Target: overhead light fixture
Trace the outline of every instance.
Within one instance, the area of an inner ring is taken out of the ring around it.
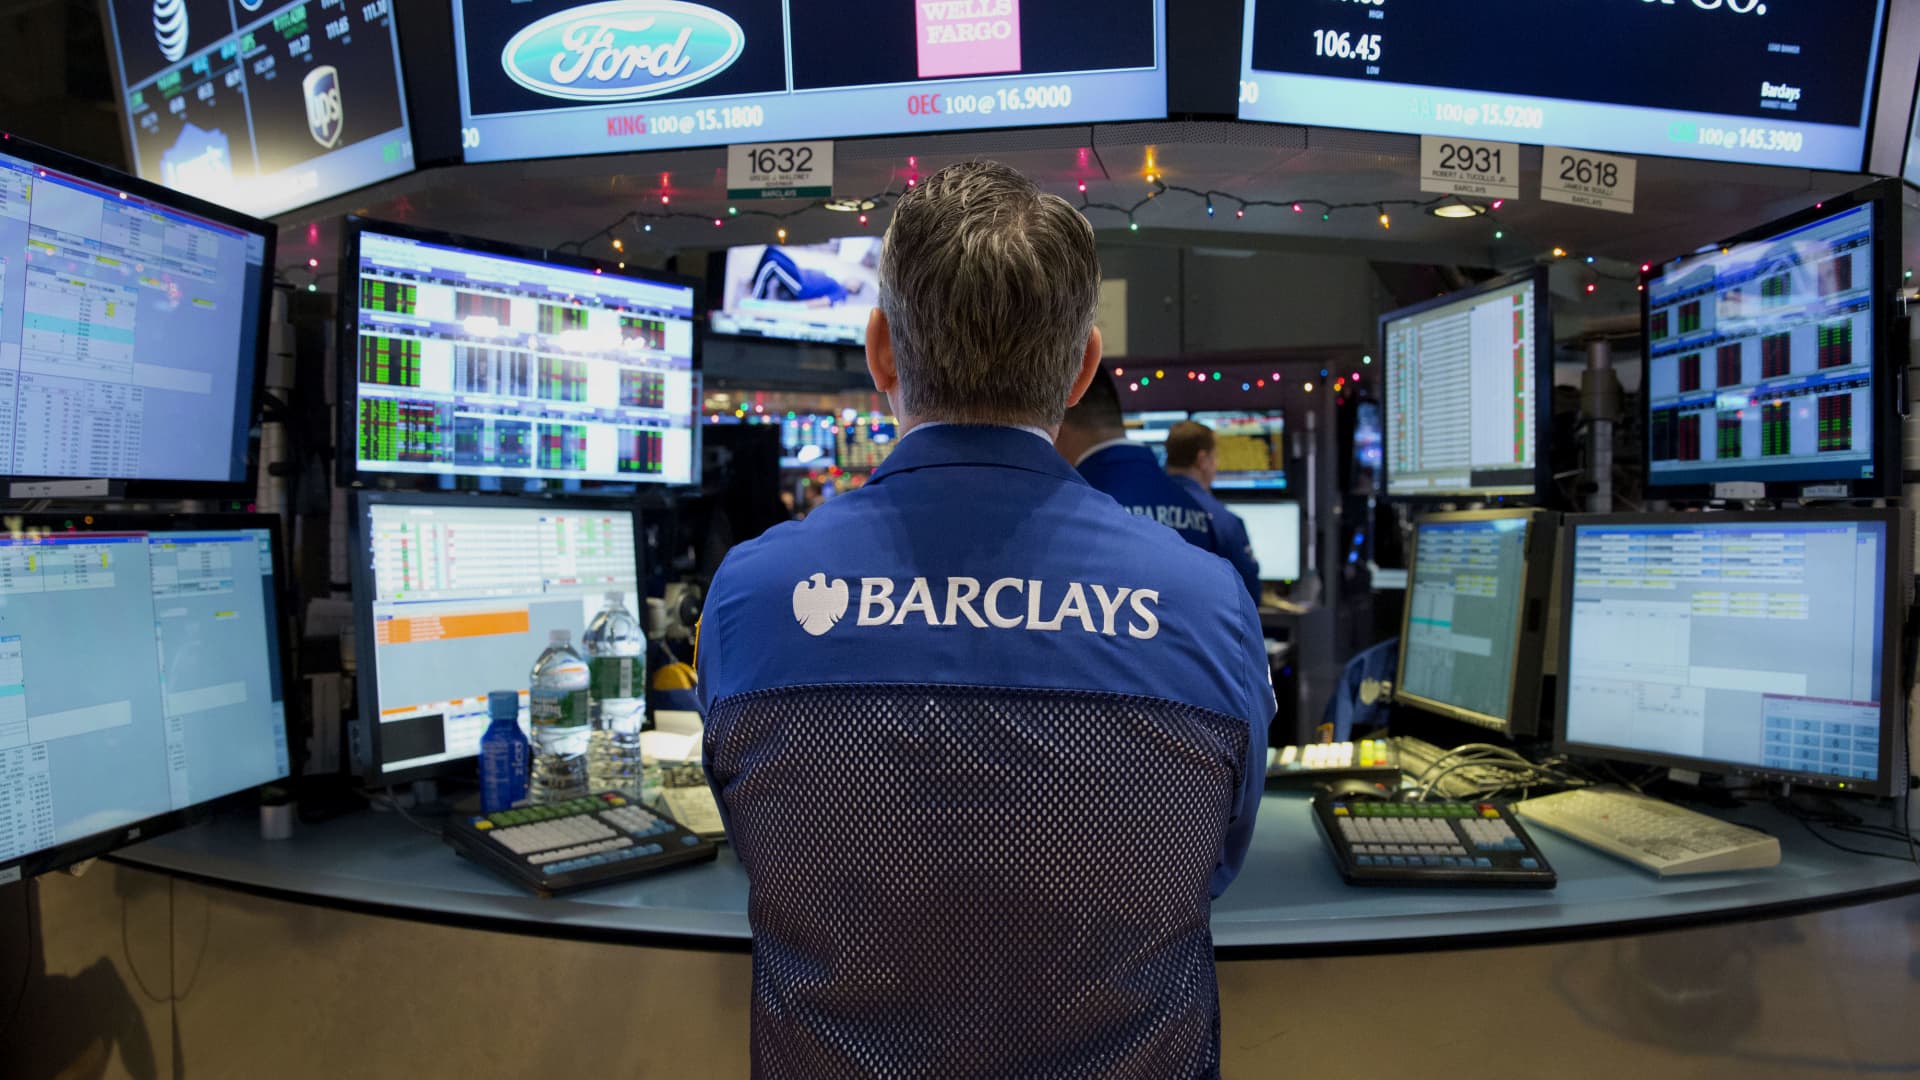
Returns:
[[[825,209],[838,212],[855,213],[867,212],[877,208],[878,202],[869,198],[860,198],[838,197],[826,201],[823,205]]]
[[[1449,202],[1430,208],[1429,213],[1434,216],[1445,219],[1468,219],[1487,214],[1487,208],[1481,205],[1462,202]]]

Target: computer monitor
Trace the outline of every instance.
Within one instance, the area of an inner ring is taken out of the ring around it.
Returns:
[[[715,256],[713,263],[720,282],[720,304],[710,313],[711,329],[717,334],[848,345],[863,345],[870,315],[877,302],[879,260],[883,238],[870,235],[846,237],[808,245],[758,245],[735,247]]]
[[[1301,507],[1296,501],[1234,501],[1222,503],[1228,510],[1239,516],[1246,526],[1261,580],[1288,583],[1298,580],[1301,572]]]
[[[0,842],[0,881],[55,869],[182,825],[191,809],[290,776],[284,705],[284,662],[275,567],[279,519],[252,515],[130,515],[9,517],[0,539]]]
[[[413,148],[402,81],[395,10],[422,6],[402,0],[360,0],[353,2],[289,0],[105,0],[105,23],[131,160],[140,176],[250,213],[272,216],[404,173],[413,167]]]
[[[1831,512],[1595,515],[1568,519],[1563,585],[1562,709],[1556,745],[1560,752],[1886,796],[1905,787],[1905,769],[1895,753],[1904,733],[1899,645],[1908,577],[1897,510],[1851,509]]]
[[[1213,487],[1220,490],[1283,491],[1287,489],[1284,414],[1275,410],[1250,412],[1206,411],[1194,412],[1189,419],[1211,428],[1215,435],[1215,453],[1217,472]]]
[[[1530,734],[1540,729],[1542,659],[1556,538],[1554,518],[1544,511],[1496,510],[1429,515],[1416,520],[1395,691],[1395,700],[1418,709],[1513,736]]]
[[[891,453],[898,437],[897,423],[892,416],[873,416],[840,421],[836,434],[836,454],[840,469],[850,472],[867,472],[879,467]]]
[[[783,469],[814,471],[825,471],[835,466],[841,419],[835,415],[809,413],[782,417],[780,421],[782,452],[779,466]]]
[[[356,612],[360,710],[351,731],[354,771],[370,783],[386,784],[441,775],[470,774],[488,718],[487,693],[496,689],[527,691],[529,671],[554,630],[569,630],[577,646],[608,590],[626,593],[630,611],[640,603],[641,571],[634,513],[582,501],[562,502],[534,498],[361,491],[356,509],[353,590]]]
[[[378,476],[489,477],[537,490],[577,480],[602,485],[690,485],[698,482],[700,385],[695,283],[654,271],[624,271],[592,260],[357,219],[348,225],[343,275],[341,447],[342,482]]]
[[[1866,496],[1898,493],[1900,478],[1897,384],[1905,341],[1897,341],[1892,324],[1901,240],[1899,183],[1887,180],[1647,270],[1642,303],[1647,349],[1645,406],[1647,483],[1663,497],[1711,496],[1717,483],[1762,484],[1768,497],[1792,497],[1817,484],[1828,494]]]
[[[1382,409],[1378,402],[1362,399],[1356,403],[1352,433],[1352,451],[1348,492],[1355,495],[1374,495],[1383,493],[1382,475],[1384,463],[1384,439]]]
[[[12,136],[0,136],[0,476],[17,481],[122,480],[125,495],[234,496],[250,491],[253,415],[263,376],[275,232],[272,225]],[[114,491],[104,484],[98,489],[62,494],[107,495]],[[13,496],[30,498],[44,491],[28,487]]]
[[[1386,314],[1380,318],[1381,347],[1386,359],[1385,394],[1386,484],[1389,497],[1437,500],[1504,499],[1539,500],[1550,490],[1548,428],[1551,416],[1551,331],[1546,272],[1537,268],[1486,282],[1480,286]]]
[[[1173,426],[1189,418],[1189,412],[1182,410],[1154,410],[1123,413],[1124,437],[1130,442],[1149,447],[1153,451],[1160,466],[1164,468],[1166,464],[1166,441]]]

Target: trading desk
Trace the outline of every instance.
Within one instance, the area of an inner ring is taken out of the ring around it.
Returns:
[[[1841,1077],[1920,1070],[1920,868],[1837,851],[1767,805],[1732,816],[1780,835],[1784,861],[1776,868],[1663,881],[1540,829],[1532,832],[1561,877],[1556,890],[1349,888],[1339,880],[1301,794],[1267,794],[1246,868],[1214,912],[1226,1077],[1372,1074],[1355,1061],[1419,1063],[1422,1075],[1441,1077]],[[746,1076],[750,973],[745,874],[727,849],[717,861],[559,899],[538,899],[482,870],[397,815],[365,811],[266,843],[250,818],[223,819],[123,850],[104,873],[45,884],[46,922],[96,909],[110,942],[114,907],[133,928],[125,954],[146,983],[189,988],[154,1023],[174,1031],[175,1053],[200,1075],[242,1075],[273,1059],[287,1076],[490,1075]]]
[[[1782,864],[1775,868],[1662,880],[1538,827],[1530,830],[1560,876],[1556,890],[1464,888],[1355,888],[1342,882],[1310,818],[1309,801],[1303,794],[1269,792],[1264,798],[1251,849],[1239,879],[1214,906],[1213,927],[1217,958],[1319,956],[1565,940],[1782,915],[1920,892],[1920,868],[1910,863],[1851,855],[1821,843],[1799,823],[1769,807],[1752,807],[1732,819],[1773,832],[1782,840]],[[539,899],[459,856],[440,841],[392,813],[366,812],[297,832],[291,841],[263,841],[249,818],[223,819],[127,849],[113,857],[124,864],[271,896],[386,915],[529,934],[705,949],[746,950],[749,940],[746,875],[727,846],[716,861],[555,899]]]

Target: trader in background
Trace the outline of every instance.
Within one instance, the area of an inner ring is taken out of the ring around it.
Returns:
[[[1067,411],[1055,439],[1056,449],[1092,487],[1110,496],[1130,513],[1170,527],[1190,544],[1217,555],[1227,555],[1208,512],[1163,471],[1150,447],[1127,441],[1117,387],[1112,377],[1101,368],[1079,402]]]
[[[882,256],[880,300],[868,330],[868,367],[905,433],[868,484],[732,550],[707,596],[698,654],[706,768],[748,882],[754,944],[751,1049],[756,1076],[781,1078],[1074,1076],[1155,1080],[1219,1075],[1219,1020],[1208,905],[1234,878],[1245,856],[1264,779],[1260,760],[1275,705],[1256,613],[1229,566],[1091,489],[1049,445],[1067,405],[1081,396],[1099,368],[1098,263],[1090,224],[1069,204],[1001,165],[971,162],[928,177],[898,202]]]
[[[1216,437],[1212,429],[1196,421],[1182,421],[1170,429],[1165,445],[1167,474],[1199,505],[1211,516],[1214,533],[1222,552],[1239,573],[1251,596],[1258,602],[1261,594],[1259,569],[1245,523],[1214,496],[1211,490],[1217,474]]]

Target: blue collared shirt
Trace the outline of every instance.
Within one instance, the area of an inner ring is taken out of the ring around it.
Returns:
[[[753,1057],[760,1075],[1206,1075],[1218,1066],[1217,1020],[1206,900],[1232,882],[1245,857],[1264,780],[1263,758],[1274,701],[1257,613],[1229,566],[1091,489],[1046,442],[1008,428],[940,425],[904,437],[867,485],[731,551],[705,604],[698,660],[707,770],[749,883],[755,946]]]

